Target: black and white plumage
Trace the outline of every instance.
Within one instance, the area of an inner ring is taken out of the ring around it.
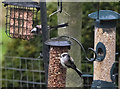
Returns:
[[[42,26],[40,25],[36,25],[36,27],[34,27],[31,31],[31,33],[33,33],[37,34],[42,33]]]
[[[31,33],[36,34],[42,34],[42,25],[36,25],[31,31]],[[61,24],[54,26],[47,26],[47,29],[50,30],[61,28],[64,28],[62,27],[66,28],[67,25],[68,27],[68,23],[61,23]]]
[[[62,53],[60,57],[60,60],[63,67],[67,68],[71,68],[77,72],[80,77],[81,77],[82,73],[76,66],[74,63],[74,61],[72,57],[69,57],[71,56],[67,53]]]

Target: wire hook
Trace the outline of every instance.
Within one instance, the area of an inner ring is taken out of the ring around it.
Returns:
[[[49,15],[49,17],[53,16],[53,15],[58,13],[59,11],[60,13],[63,12],[67,15],[70,16],[67,12],[63,11],[62,6],[62,0],[58,0],[58,6],[56,11]]]
[[[86,59],[91,62],[96,60],[97,56],[96,50],[95,52],[93,48],[88,48],[88,50],[91,50],[95,55],[95,57],[93,58],[89,58],[88,59],[87,54],[83,46],[80,41],[79,41],[73,37],[67,36],[61,36],[57,38],[66,38],[74,40],[77,44],[78,42],[78,44],[82,49],[84,53]]]

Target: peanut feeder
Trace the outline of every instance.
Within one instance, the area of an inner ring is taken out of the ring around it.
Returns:
[[[66,68],[63,67],[60,62],[60,55],[64,52],[68,52],[69,48],[70,50],[70,45],[71,45],[70,41],[68,41],[64,39],[52,39],[46,42],[46,44],[50,46],[50,50],[49,54],[50,54],[49,62],[48,77],[48,87],[65,87],[66,83]]]
[[[38,22],[40,21],[40,14],[37,12],[40,12],[40,6],[38,2],[34,2],[30,0],[29,2],[11,2],[7,0],[8,1],[5,1],[3,2],[5,7],[6,7],[6,31],[5,31],[8,37],[13,38],[18,38],[28,40],[29,40],[36,34],[32,34],[31,31],[35,26],[39,24]]]

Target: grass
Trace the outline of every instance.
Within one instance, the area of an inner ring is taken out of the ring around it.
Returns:
[[[12,39],[7,36],[5,32],[5,29],[0,28],[0,61],[2,61],[4,57],[5,52],[6,54],[7,47],[5,46],[9,45],[8,42],[10,42]]]

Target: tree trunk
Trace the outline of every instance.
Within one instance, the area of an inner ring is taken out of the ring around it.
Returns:
[[[82,12],[81,5],[83,5],[79,2],[64,2],[63,5],[63,9],[62,7],[63,11],[62,12],[58,14],[58,24],[63,23],[64,23],[68,22],[69,26],[66,28],[61,28],[58,30],[58,34],[59,36],[64,35],[72,36],[73,37],[79,40],[81,39],[81,35],[82,19]],[[77,87],[81,86],[82,83],[81,80],[75,71],[71,69],[69,69],[68,68],[67,73],[66,77],[67,75],[66,82],[66,87]],[[80,70],[81,67],[81,54],[80,47],[78,46],[79,45],[73,42],[73,44],[70,51],[70,54],[73,58],[75,63]],[[67,15],[63,12],[67,12],[70,16]]]

